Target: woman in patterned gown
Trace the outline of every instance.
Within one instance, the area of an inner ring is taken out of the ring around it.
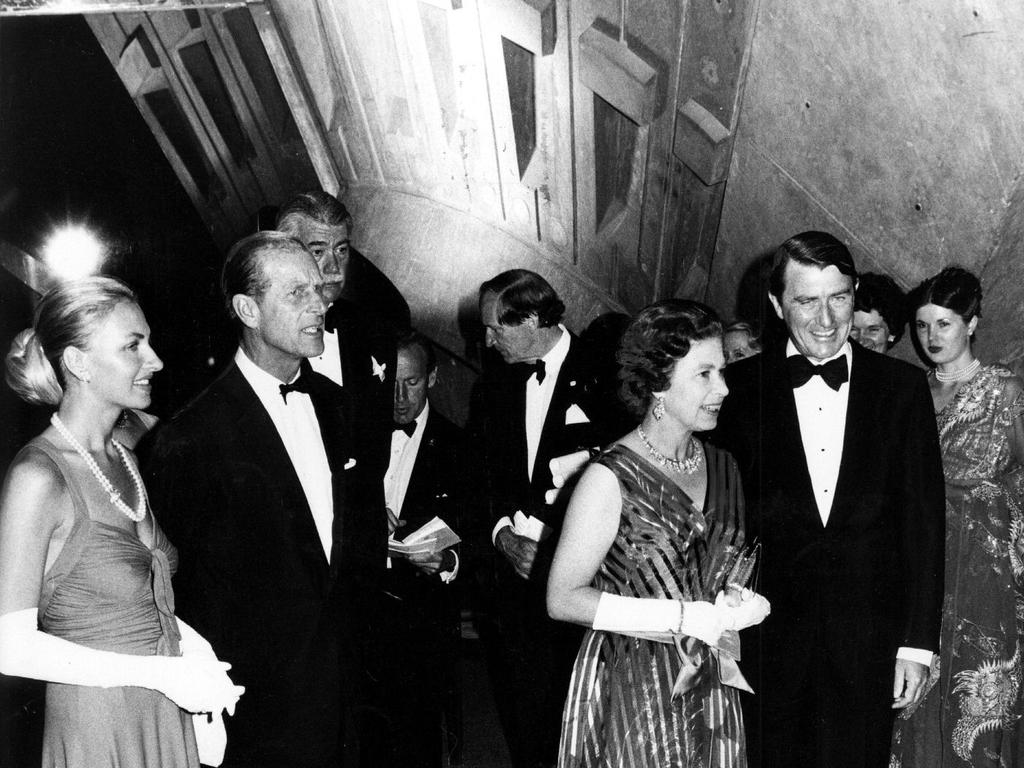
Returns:
[[[130,288],[112,278],[95,277],[66,283],[43,296],[31,327],[17,336],[7,357],[7,382],[27,402],[58,407],[49,428],[26,445],[11,464],[0,500],[0,673],[47,681],[42,765],[81,768],[123,766],[198,767],[199,759],[190,712],[232,711],[241,689],[233,685],[207,642],[174,617],[170,579],[178,557],[152,516],[134,457],[111,436],[123,409],[149,407],[151,378],[163,365],[149,344],[149,328]]]
[[[916,313],[915,330],[923,352],[935,366],[929,377],[939,429],[946,485],[946,526],[945,592],[938,658],[933,661],[926,694],[914,711],[905,710],[895,724],[891,765],[895,768],[1006,767],[1024,765],[1021,634],[1024,624],[1024,566],[1022,562],[1022,506],[1024,483],[1024,388],[1020,379],[1000,365],[982,365],[972,352],[971,342],[981,314],[981,286],[974,274],[952,266],[924,282],[911,296]]]
[[[737,630],[760,623],[770,610],[766,599],[748,590],[725,589],[729,568],[743,549],[743,507],[737,466],[728,454],[703,443],[693,434],[713,429],[727,389],[723,377],[722,326],[712,311],[693,301],[667,300],[644,309],[625,332],[619,353],[623,399],[643,422],[603,452],[585,472],[573,494],[549,578],[548,609],[553,618],[590,626],[577,657],[563,719],[559,766],[624,766],[734,768],[747,765],[738,690],[746,687],[734,661],[738,654]]]

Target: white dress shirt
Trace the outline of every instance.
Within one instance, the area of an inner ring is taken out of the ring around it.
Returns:
[[[528,476],[531,481],[540,441],[558,375],[570,349],[571,337],[564,325],[560,324],[561,336],[549,352],[541,358],[545,365],[545,376],[543,382],[538,383],[535,371],[526,381],[525,429],[527,446],[527,468]],[[510,516],[502,516],[492,529],[491,539],[494,544],[498,533],[504,527],[514,527]]]
[[[399,429],[393,430],[392,434],[389,464],[384,480],[384,490],[386,506],[400,519],[406,494],[416,461],[429,415],[430,408],[429,400],[414,421],[415,429],[411,436]],[[438,573],[444,583],[450,583],[457,575],[459,568],[458,554],[454,550],[455,564],[452,570]],[[393,567],[390,556],[387,560],[387,568]],[[394,539],[394,533],[389,538]]]
[[[337,330],[329,332],[325,330],[323,334],[324,351],[320,356],[309,359],[311,365],[314,370],[329,378],[340,386],[343,386],[339,339]]]
[[[804,385],[793,389],[801,435],[815,499],[823,526],[827,525],[835,492],[841,462],[849,393],[849,380],[841,385],[838,391],[832,389],[821,376],[812,376]],[[848,341],[837,354],[814,365],[823,364],[842,356],[846,356],[848,373],[852,373],[852,350]],[[786,348],[787,357],[799,354],[791,339]]]
[[[384,480],[385,503],[397,517],[401,518],[401,511],[425,428],[430,409],[429,401],[414,421],[415,429],[411,437],[399,429],[392,431],[390,461]]]
[[[281,380],[258,367],[239,347],[234,359],[241,373],[252,388],[269,415],[284,445],[308,503],[326,558],[330,560],[333,537],[332,532],[334,512],[333,507],[332,474],[312,401],[308,394],[293,391],[287,394],[287,403],[280,393]]]
[[[849,396],[849,389],[853,374],[852,366],[853,358],[851,345],[848,341],[837,354],[816,364],[823,364],[844,355],[847,361],[849,377],[836,392],[819,376],[812,376],[804,385],[793,389],[801,435],[814,495],[822,525],[827,526],[835,493],[841,463]],[[897,652],[896,657],[927,665],[931,665],[932,651],[901,646]],[[785,350],[787,357],[800,354],[790,339]]]
[[[543,382],[538,383],[536,371],[526,380],[526,387],[525,425],[527,448],[527,465],[528,475],[531,481],[542,432],[560,369],[569,352],[571,338],[564,326],[560,324],[561,335],[555,345],[542,357],[545,367],[545,376]]]

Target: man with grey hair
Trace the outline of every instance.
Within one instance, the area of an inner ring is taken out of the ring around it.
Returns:
[[[175,583],[179,611],[233,667],[233,674],[247,689],[245,702],[227,722],[226,767],[337,766],[341,761],[344,711],[354,704],[360,673],[360,639],[367,631],[366,601],[381,577],[385,561],[387,528],[380,474],[374,472],[366,444],[352,430],[360,404],[353,389],[342,389],[311,369],[306,359],[322,353],[326,305],[319,268],[303,244],[282,232],[253,233],[232,246],[222,272],[222,287],[229,314],[239,329],[239,347],[227,368],[211,385],[158,432],[146,466],[146,484],[162,525],[180,553]]]
[[[343,386],[356,391],[358,399],[368,406],[357,415],[356,434],[371,445],[382,478],[387,468],[396,362],[395,335],[410,326],[408,305],[386,276],[349,245],[353,218],[343,204],[327,192],[316,190],[297,194],[285,202],[278,211],[276,228],[302,242],[314,257],[323,277],[326,307],[322,352],[309,360],[313,369]]]

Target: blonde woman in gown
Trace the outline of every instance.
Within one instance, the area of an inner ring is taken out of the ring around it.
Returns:
[[[625,332],[619,354],[624,401],[644,419],[639,428],[619,439],[586,470],[573,495],[550,574],[547,601],[551,617],[589,626],[578,654],[565,707],[559,757],[559,768],[590,766],[741,768],[747,765],[738,690],[746,687],[732,657],[718,649],[739,646],[735,631],[761,622],[770,611],[766,599],[747,590],[727,598],[721,565],[743,549],[743,505],[737,468],[730,455],[698,440],[693,433],[713,429],[726,392],[721,324],[709,309],[695,302],[671,299],[644,309]]]
[[[930,376],[942,451],[946,488],[946,525],[945,592],[938,658],[933,662],[926,695],[915,710],[902,713],[894,728],[892,768],[1006,768],[1024,765],[1021,634],[1024,629],[1024,515],[1024,384],[1002,365],[982,365],[972,352],[971,341],[980,317],[981,287],[975,275],[953,266],[926,281],[915,293],[915,329],[922,348],[935,367]]]
[[[200,763],[191,714],[231,711],[242,690],[233,685],[207,642],[175,617],[171,579],[178,557],[153,518],[133,455],[111,436],[122,409],[149,407],[151,378],[163,365],[149,344],[149,328],[131,290],[114,279],[97,277],[66,283],[47,294],[39,303],[32,328],[18,335],[7,358],[7,382],[25,401],[58,407],[50,427],[21,450],[10,467],[0,499],[0,673],[47,681],[42,764],[47,767],[159,766],[163,768],[196,768]]]

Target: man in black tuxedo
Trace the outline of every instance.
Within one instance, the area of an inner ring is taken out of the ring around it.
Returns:
[[[770,301],[788,329],[789,341],[727,367],[729,390],[713,438],[735,455],[743,476],[747,505],[748,540],[758,539],[762,546],[759,590],[772,602],[772,617],[744,641],[742,666],[749,672],[757,695],[745,703],[752,766],[770,767],[884,768],[887,764],[893,712],[916,703],[923,696],[933,652],[937,652],[943,584],[944,509],[942,469],[931,399],[921,370],[849,343],[857,278],[852,256],[843,244],[827,233],[805,232],[788,240],[776,251],[770,281]]]
[[[540,276],[527,270],[508,270],[481,285],[479,308],[487,345],[498,351],[506,364],[486,374],[477,385],[471,416],[471,435],[474,459],[480,462],[479,492],[490,511],[490,537],[495,551],[493,596],[489,608],[495,622],[497,670],[512,758],[517,766],[553,765],[556,756],[562,706],[582,631],[548,618],[545,606],[546,578],[564,514],[564,504],[545,505],[544,493],[553,487],[550,459],[582,449],[603,445],[627,430],[610,417],[620,412],[602,399],[598,368],[579,341],[561,323],[565,307],[551,286]]]
[[[316,260],[324,279],[324,298],[328,306],[325,318],[324,351],[309,360],[314,369],[344,387],[350,388],[364,407],[356,416],[357,422],[352,428],[363,443],[370,445],[382,473],[387,464],[396,358],[394,340],[397,334],[409,327],[410,318],[408,304],[387,278],[370,262],[351,248],[352,216],[343,204],[327,192],[316,190],[295,195],[283,204],[278,212],[276,228],[303,242]]]
[[[306,359],[323,351],[323,280],[314,260],[301,243],[280,232],[259,232],[236,243],[227,256],[221,282],[229,313],[240,329],[240,344],[233,361],[218,379],[158,432],[146,468],[146,483],[163,527],[178,549],[181,563],[174,582],[179,611],[233,667],[232,674],[246,686],[246,700],[227,721],[228,740],[224,766],[280,768],[288,765],[336,767],[341,762],[343,709],[356,698],[361,662],[353,639],[366,633],[367,619],[363,601],[384,570],[387,532],[380,473],[374,473],[363,443],[352,432],[353,414],[361,406],[351,393],[311,370]]]
[[[435,553],[390,558],[384,579],[384,596],[376,613],[374,678],[379,682],[378,708],[384,719],[380,756],[373,764],[406,768],[440,768],[444,748],[454,749],[461,738],[457,693],[457,664],[460,621],[455,581],[461,565],[454,547]],[[384,480],[385,498],[394,539],[402,539],[437,516],[458,533],[461,529],[462,495],[460,477],[466,466],[462,431],[429,405],[428,392],[437,378],[436,356],[428,339],[411,330],[399,337],[390,460]]]

